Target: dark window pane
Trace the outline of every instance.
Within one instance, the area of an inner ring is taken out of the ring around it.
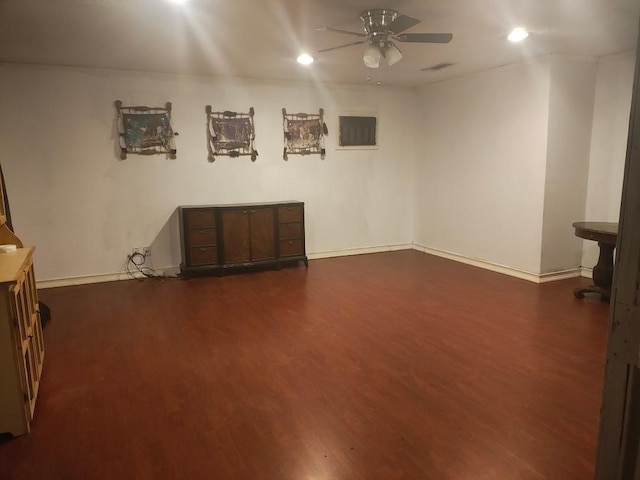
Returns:
[[[376,117],[348,116],[340,116],[339,119],[339,146],[376,146]]]

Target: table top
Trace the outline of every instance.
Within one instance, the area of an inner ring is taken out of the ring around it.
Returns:
[[[618,231],[618,223],[610,222],[574,222],[573,226],[575,229],[575,235],[579,237],[600,242],[615,244]]]
[[[20,276],[24,274],[24,271],[34,251],[35,247],[26,247],[24,248],[19,248],[14,251],[4,253],[0,253],[0,284],[9,283],[16,283]]]

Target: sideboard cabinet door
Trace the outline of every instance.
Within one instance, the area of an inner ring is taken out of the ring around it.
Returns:
[[[250,248],[250,234],[249,211],[246,207],[242,209],[229,209],[222,210],[221,217],[223,244],[223,263],[226,265],[247,263],[251,261]]]
[[[276,257],[274,220],[275,218],[274,209],[271,207],[265,207],[261,208],[255,208],[250,210],[251,253],[251,261],[257,261],[274,260]]]
[[[274,213],[273,207],[250,207],[242,208],[223,209],[221,214],[224,252],[224,265],[245,264],[270,260],[274,260],[276,256],[275,248]]]

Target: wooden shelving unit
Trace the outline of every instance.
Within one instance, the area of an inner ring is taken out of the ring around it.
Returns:
[[[39,312],[39,307],[33,263],[33,253],[36,247],[24,247],[21,241],[9,228],[6,223],[6,212],[0,185],[0,244],[12,244],[17,246],[15,251],[0,253],[0,434],[22,435],[28,433],[34,413],[42,372],[44,353],[44,344]]]

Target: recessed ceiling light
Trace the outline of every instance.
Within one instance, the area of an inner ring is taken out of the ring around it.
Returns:
[[[301,53],[297,58],[297,62],[303,65],[308,65],[314,62],[314,58],[308,54],[306,53]]]
[[[508,36],[508,40],[512,42],[519,42],[523,40],[528,37],[529,34],[524,28],[520,27],[516,27],[518,28],[514,28]]]

